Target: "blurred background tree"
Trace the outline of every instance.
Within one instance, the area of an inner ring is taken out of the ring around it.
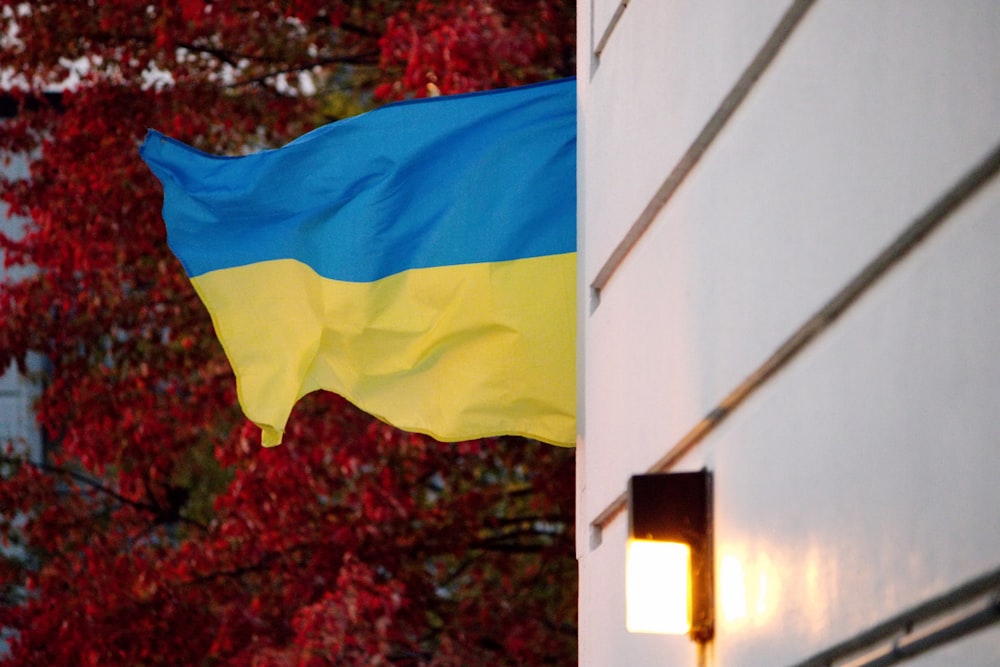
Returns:
[[[159,187],[136,153],[149,126],[212,153],[235,154],[279,146],[317,125],[397,99],[515,85],[574,74],[574,2],[549,0],[170,1],[109,0],[34,2],[0,0],[0,87],[21,106],[16,116],[0,124],[0,155],[29,155],[31,177],[0,179],[0,194],[12,213],[28,220],[25,235],[0,237],[6,265],[34,267],[0,292],[0,369],[41,353],[48,368],[36,412],[48,446],[43,460],[29,461],[8,445],[0,461],[0,535],[9,548],[0,560],[0,626],[11,631],[6,662],[12,665],[572,665],[576,658],[576,568],[573,531],[574,452],[511,437],[448,445],[394,430],[328,393],[313,394],[299,402],[281,448],[261,450],[257,430],[239,414],[232,375],[206,313],[165,243]]]

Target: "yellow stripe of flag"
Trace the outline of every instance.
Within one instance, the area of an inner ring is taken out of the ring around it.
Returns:
[[[345,396],[363,410],[405,430],[424,433],[443,441],[471,439],[502,433],[528,436],[557,445],[571,445],[575,438],[575,252],[538,258],[410,270],[374,282],[356,283],[325,279],[297,260],[275,260],[207,273],[192,279],[211,316],[236,375],[240,402],[246,415],[261,427],[264,446],[277,445],[292,405],[305,394],[320,388]]]

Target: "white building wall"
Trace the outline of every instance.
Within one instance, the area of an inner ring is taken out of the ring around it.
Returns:
[[[629,475],[650,471],[710,468],[715,474],[717,632],[704,658],[710,665],[791,665],[1000,565],[1000,181],[992,170],[956,210],[926,219],[933,204],[1000,147],[1000,6],[993,0],[819,0],[815,2],[711,0],[585,0],[579,3],[580,182],[580,338],[579,549],[581,572],[581,665],[697,665],[699,652],[687,638],[627,634],[624,627],[624,548],[628,520],[621,503]],[[1000,665],[1000,624],[910,661],[914,665]],[[740,97],[730,95],[770,37],[782,37],[780,48]],[[625,255],[615,248],[638,238]]]
[[[28,360],[30,378],[21,374],[12,366],[6,369],[0,368],[0,454],[10,445],[18,452],[26,452],[34,460],[40,460],[42,453],[41,433],[34,416],[33,404],[38,395],[43,367],[42,358],[33,354]],[[8,206],[0,201],[0,232],[15,238],[19,237],[26,221],[22,218],[8,216]],[[10,160],[6,162],[0,153],[0,167],[7,178],[26,178],[28,174],[27,162],[22,155],[7,156]],[[0,291],[8,281],[15,280],[24,275],[27,270],[21,267],[8,269],[3,264],[3,253],[0,251]],[[0,114],[0,131],[2,131],[3,118]]]

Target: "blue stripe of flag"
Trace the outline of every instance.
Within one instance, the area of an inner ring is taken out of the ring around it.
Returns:
[[[575,80],[568,79],[529,86],[399,103],[319,128],[281,148],[238,157],[212,156],[151,130],[139,152],[164,186],[163,214],[170,246],[191,278],[210,271],[277,259],[297,259],[327,278],[358,282],[372,281],[410,269],[507,260],[573,252],[576,248],[576,113]]]

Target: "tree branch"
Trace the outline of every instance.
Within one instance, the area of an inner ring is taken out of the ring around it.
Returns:
[[[83,473],[42,462],[37,462],[21,458],[0,455],[0,463],[16,465],[27,464],[35,469],[45,473],[66,476],[76,482],[87,486],[123,504],[151,514],[157,519],[156,523],[168,523],[170,518],[205,529],[205,525],[193,519],[182,516],[176,511],[170,511],[175,508],[166,508],[127,497],[107,486],[100,481]]]
[[[250,78],[237,81],[227,85],[227,88],[232,89],[258,84],[283,74],[303,71],[318,67],[335,64],[349,64],[373,66],[377,64],[375,57],[380,53],[376,50],[372,51],[318,59],[307,63],[302,63],[281,68]]]

